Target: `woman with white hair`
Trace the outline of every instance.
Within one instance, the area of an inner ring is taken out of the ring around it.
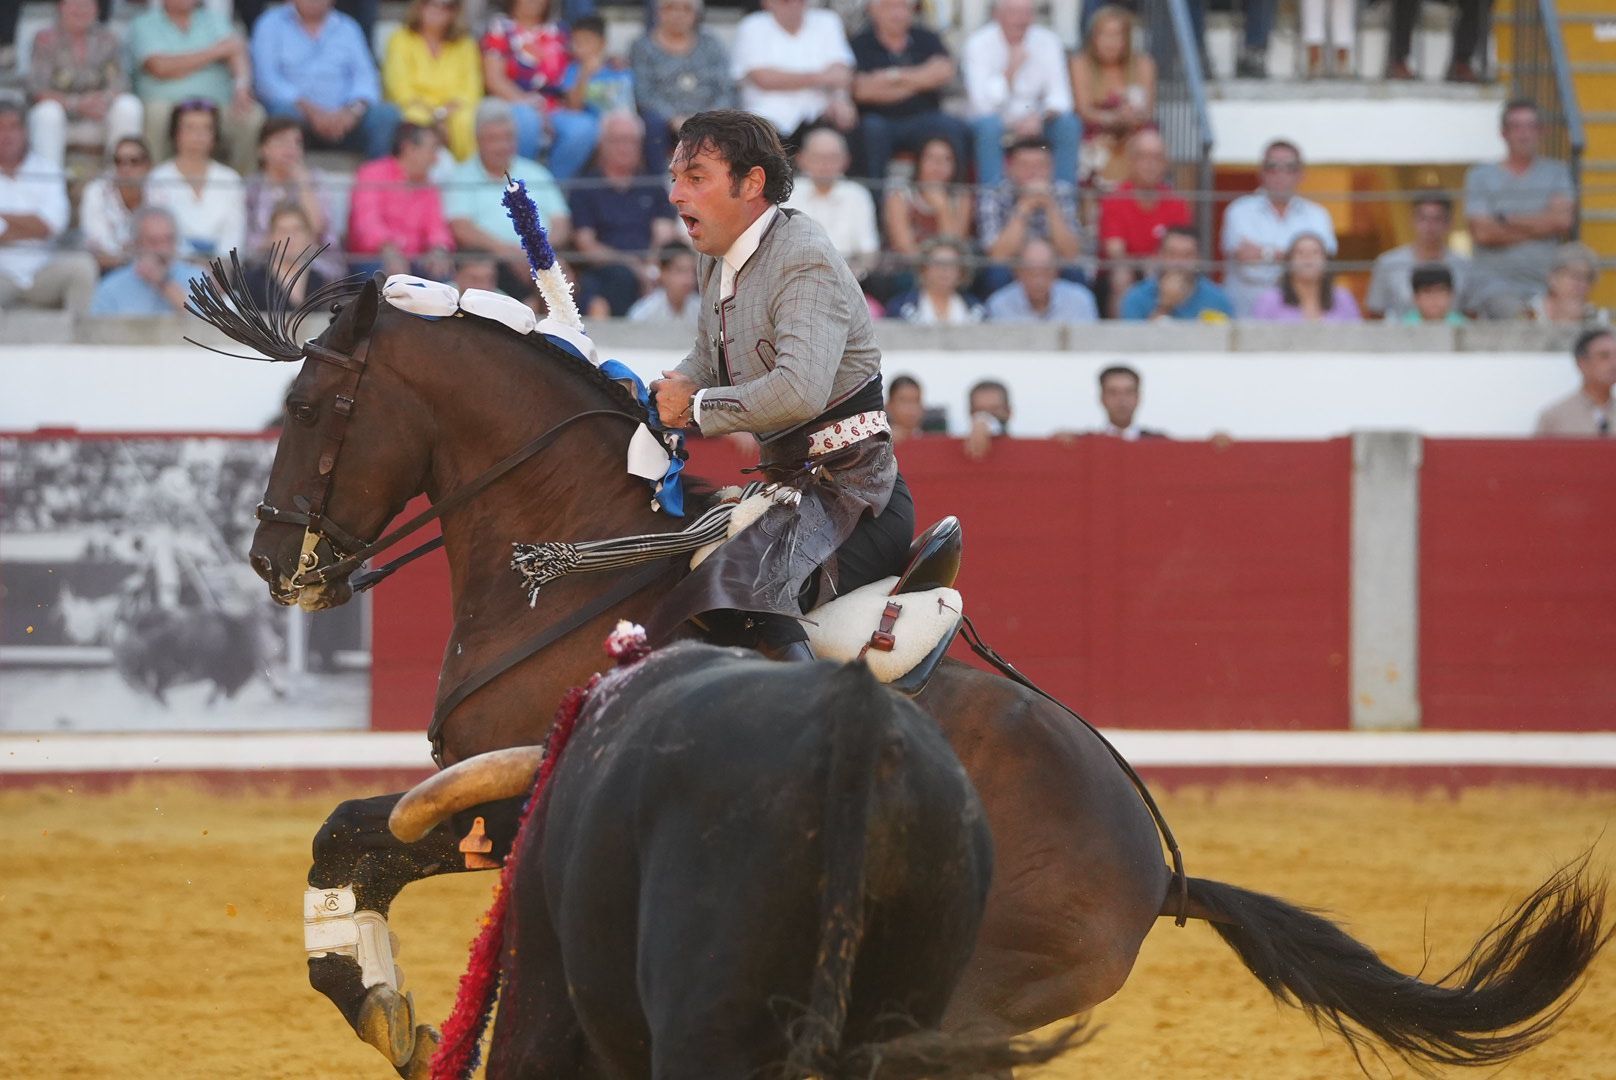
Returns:
[[[1532,298],[1526,314],[1528,318],[1549,322],[1609,325],[1610,320],[1609,310],[1594,306],[1588,298],[1598,278],[1598,255],[1587,244],[1570,241],[1559,248],[1549,274],[1545,291]]]

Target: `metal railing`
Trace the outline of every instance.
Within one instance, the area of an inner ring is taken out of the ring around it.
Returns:
[[[1139,17],[1148,34],[1150,49],[1157,68],[1156,119],[1177,175],[1175,187],[1207,193],[1213,189],[1213,138],[1201,52],[1186,0],[1141,0]],[[1210,251],[1214,208],[1206,199],[1195,202],[1196,224],[1204,251]]]
[[[1513,14],[1513,43],[1510,63],[1511,97],[1531,99],[1539,106],[1545,126],[1544,153],[1567,162],[1576,194],[1573,238],[1580,229],[1583,158],[1586,142],[1582,112],[1576,95],[1571,66],[1562,35],[1555,0],[1515,0]]]

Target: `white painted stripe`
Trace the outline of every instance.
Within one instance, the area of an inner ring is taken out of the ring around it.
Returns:
[[[1320,767],[1496,766],[1616,769],[1616,732],[1584,733],[1175,731],[1109,730],[1105,733],[1134,765],[1142,767]],[[343,733],[0,735],[0,773],[226,771],[431,768],[428,744],[421,733],[351,732]]]

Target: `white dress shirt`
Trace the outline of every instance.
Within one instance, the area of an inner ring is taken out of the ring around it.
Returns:
[[[839,16],[830,10],[810,9],[805,12],[803,24],[795,35],[787,32],[770,12],[762,11],[745,16],[738,24],[731,52],[731,73],[740,87],[740,107],[770,121],[782,134],[790,134],[804,123],[826,114],[831,99],[825,89],[761,90],[745,78],[752,70],[771,69],[804,74],[822,71],[837,63],[853,67],[855,60]]]
[[[1278,283],[1283,267],[1284,253],[1298,234],[1311,233],[1321,237],[1328,255],[1334,256],[1338,248],[1332,217],[1322,206],[1300,196],[1292,196],[1281,213],[1265,192],[1258,191],[1233,200],[1225,211],[1221,240],[1222,253],[1230,260],[1224,283],[1238,317],[1248,316],[1257,297]],[[1234,252],[1246,240],[1271,251],[1270,259],[1257,263],[1232,262]]]
[[[856,182],[845,178],[836,181],[828,192],[821,192],[816,184],[804,177],[799,177],[786,206],[803,212],[823,227],[838,252],[849,261],[878,253],[880,246],[874,201],[868,189]]]
[[[55,254],[55,237],[68,225],[70,210],[63,170],[36,153],[30,153],[21,162],[14,176],[0,172],[0,214],[35,215],[45,223],[49,234],[46,238],[0,245],[0,271],[23,288],[31,286],[36,275]]]
[[[733,296],[735,279],[739,271],[755,253],[760,244],[762,236],[779,211],[777,207],[771,205],[734,241],[723,257],[721,263],[719,303]],[[704,388],[695,393],[692,403],[692,420],[699,429]]]
[[[1073,109],[1073,97],[1065,49],[1056,33],[1044,26],[1029,26],[1023,42],[1027,55],[1012,81],[1006,78],[1010,47],[999,24],[991,20],[969,36],[962,51],[962,72],[972,117],[997,115],[1008,125],[1026,117],[1068,112]]]

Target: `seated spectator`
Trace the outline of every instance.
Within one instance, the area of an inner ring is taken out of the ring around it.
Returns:
[[[1089,20],[1082,46],[1069,63],[1076,113],[1082,123],[1082,143],[1079,168],[1082,180],[1107,188],[1122,180],[1129,170],[1122,153],[1135,134],[1154,124],[1156,89],[1156,68],[1149,54],[1134,51],[1134,15],[1125,7],[1108,5],[1096,10]]]
[[[762,10],[745,16],[738,25],[732,48],[731,74],[740,87],[740,107],[770,121],[780,133],[789,153],[799,148],[809,129],[826,124],[845,132],[854,129],[858,116],[850,95],[854,59],[840,17],[833,11],[807,7],[807,0],[762,0]]]
[[[143,110],[139,98],[130,93],[130,80],[123,62],[123,49],[114,33],[96,22],[96,0],[60,0],[56,23],[39,31],[33,39],[28,72],[30,146],[46,161],[61,167],[68,144],[110,150],[120,139],[141,134]]]
[[[355,269],[368,274],[378,267],[388,274],[413,273],[435,280],[446,280],[454,275],[450,253],[455,244],[444,214],[440,192],[429,180],[441,144],[434,129],[405,123],[399,126],[395,135],[393,155],[366,163],[356,171],[349,221],[349,250],[358,258]]]
[[[1056,251],[1048,241],[1032,237],[1025,242],[1015,269],[1015,280],[992,294],[985,305],[989,322],[1038,322],[1083,323],[1095,321],[1099,316],[1093,293],[1083,285],[1059,278]]]
[[[30,151],[22,105],[12,100],[0,99],[0,225],[0,309],[24,306],[61,308],[80,315],[89,307],[98,276],[95,259],[83,251],[56,251],[55,240],[68,225],[70,209],[63,171]]]
[[[1054,176],[1054,160],[1048,145],[1036,139],[1026,139],[1013,144],[1006,155],[1006,177],[994,186],[981,189],[978,196],[978,235],[989,261],[1006,264],[1021,251],[1029,237],[1049,242],[1061,263],[1071,264],[1082,255],[1076,188]],[[989,291],[1003,286],[1012,276],[1008,268],[1000,264],[983,271],[983,283]]]
[[[1008,389],[1004,383],[994,380],[981,380],[968,390],[968,430],[964,440],[964,452],[969,459],[979,461],[987,456],[994,438],[1009,436],[1008,428],[1013,416]]]
[[[1502,133],[1508,150],[1504,162],[1479,164],[1468,170],[1465,182],[1466,213],[1473,246],[1470,311],[1483,318],[1515,318],[1522,314],[1533,297],[1544,290],[1559,245],[1569,240],[1574,218],[1574,187],[1566,163],[1541,156],[1542,124],[1539,108],[1531,101],[1515,100],[1505,105],[1502,116]]]
[[[636,302],[629,310],[627,316],[629,320],[643,322],[679,322],[694,327],[699,319],[700,295],[696,287],[696,259],[693,250],[679,243],[664,246],[658,256],[658,287]]]
[[[972,195],[960,167],[961,159],[947,139],[935,137],[923,143],[918,153],[913,181],[896,179],[888,183],[883,203],[886,251],[909,259],[919,255],[922,245],[933,237],[944,236],[965,240],[974,232]]]
[[[1130,366],[1118,364],[1103,369],[1098,376],[1099,400],[1107,419],[1106,426],[1098,433],[1104,436],[1130,441],[1165,438],[1164,433],[1139,426],[1135,419],[1141,398],[1142,377]]]
[[[278,302],[284,302],[291,310],[302,306],[310,295],[335,280],[323,272],[317,260],[306,272],[289,283],[272,275],[274,268],[284,275],[297,265],[297,257],[314,242],[314,231],[303,205],[292,200],[277,206],[271,213],[265,250],[249,264],[246,275],[249,290],[256,301],[266,309]],[[283,253],[279,267],[272,267],[269,258],[276,251]]]
[[[1200,242],[1195,230],[1187,226],[1171,226],[1162,239],[1153,275],[1131,287],[1123,298],[1120,309],[1120,318],[1137,321],[1159,319],[1222,321],[1232,317],[1232,306],[1227,295],[1202,272]]]
[[[855,67],[851,96],[859,108],[858,135],[859,175],[884,182],[894,150],[921,151],[927,142],[941,138],[952,148],[956,162],[965,159],[969,128],[962,120],[942,111],[942,94],[954,77],[957,70],[945,44],[931,28],[916,26],[913,0],[869,0],[870,25],[850,41]]]
[[[1170,227],[1191,225],[1192,216],[1188,203],[1176,196],[1166,178],[1168,163],[1165,141],[1155,129],[1138,131],[1127,143],[1127,179],[1101,200],[1099,208],[1099,244],[1108,268],[1108,313],[1115,317],[1125,293],[1142,277],[1142,262],[1157,253]]]
[[[598,136],[599,118],[585,111],[565,106],[564,78],[573,60],[566,28],[558,21],[557,0],[505,0],[506,13],[491,20],[482,40],[484,80],[487,93],[509,103],[517,131],[517,151],[525,158],[537,158],[542,148],[548,146],[547,164],[553,176],[565,181],[581,173],[594,150]]]
[[[1482,0],[1455,0],[1449,67],[1445,76],[1448,81],[1460,83],[1479,83],[1481,79],[1476,67],[1477,58],[1484,47]],[[1409,64],[1415,28],[1421,13],[1421,0],[1391,0],[1391,26],[1385,77],[1389,80],[1413,80],[1418,77]]]
[[[511,105],[496,98],[486,98],[479,104],[475,117],[476,153],[454,168],[442,182],[446,216],[458,251],[489,254],[499,261],[498,277],[500,290],[522,299],[534,293],[527,257],[516,238],[502,202],[507,174],[524,181],[556,250],[564,250],[570,242],[571,218],[567,203],[549,171],[536,162],[517,156],[517,133]]]
[[[922,389],[917,380],[911,376],[899,375],[888,382],[885,409],[890,429],[891,440],[895,445],[919,437],[923,434],[924,409]]]
[[[996,186],[1003,177],[1005,142],[1043,141],[1052,148],[1055,174],[1061,182],[1074,188],[1078,181],[1078,154],[1083,125],[1073,110],[1071,83],[1064,48],[1054,31],[1034,23],[1034,0],[995,0],[993,19],[970,35],[962,50],[962,66],[975,145],[975,161],[979,185]]]
[[[259,171],[247,179],[245,188],[246,254],[254,259],[264,256],[272,234],[270,217],[286,202],[301,206],[315,243],[328,246],[315,263],[327,280],[341,277],[346,271],[344,253],[336,235],[333,201],[337,180],[325,172],[306,163],[302,125],[291,117],[275,117],[265,122],[259,137]]]
[[[201,266],[181,259],[178,253],[178,228],[172,213],[160,207],[144,207],[134,215],[132,262],[108,273],[96,286],[89,312],[93,316],[133,317],[174,315],[183,312],[186,303],[189,282],[205,272]]]
[[[1296,194],[1302,178],[1303,166],[1299,149],[1287,140],[1273,140],[1263,150],[1259,190],[1233,200],[1225,210],[1221,238],[1222,255],[1233,262],[1225,272],[1224,283],[1239,317],[1250,316],[1255,299],[1272,288],[1282,273],[1280,258],[1297,236],[1307,232],[1322,239],[1328,256],[1336,253],[1336,240],[1332,218],[1322,206]]]
[[[656,19],[652,28],[635,40],[629,52],[637,106],[648,128],[648,144],[659,127],[662,140],[671,147],[683,122],[695,113],[738,105],[737,85],[730,75],[729,54],[719,39],[698,26],[703,7],[702,0],[655,0]]]
[[[1409,325],[1430,324],[1463,325],[1466,321],[1455,305],[1456,294],[1452,272],[1447,266],[1438,262],[1416,267],[1410,274],[1413,307],[1397,320]]]
[[[1304,232],[1293,240],[1285,255],[1285,264],[1277,286],[1258,296],[1252,307],[1251,317],[1258,320],[1282,322],[1322,321],[1333,322],[1354,322],[1362,320],[1355,298],[1345,287],[1337,284],[1328,264],[1328,255],[1323,237]]]
[[[143,140],[137,137],[126,137],[113,148],[111,168],[88,183],[80,197],[79,222],[84,246],[104,271],[128,262],[134,213],[145,204],[145,182],[152,168],[151,156]]]
[[[1588,324],[1609,322],[1609,312],[1590,303],[1589,296],[1599,277],[1597,254],[1585,244],[1573,242],[1561,246],[1549,274],[1546,290],[1532,299],[1528,308],[1529,317],[1539,321]]]
[[[591,15],[577,20],[572,27],[571,47],[575,58],[563,79],[569,107],[585,111],[598,118],[617,112],[637,112],[634,76],[625,58],[608,55],[606,23],[599,15]],[[644,123],[646,173],[661,173],[670,159],[672,144],[666,121],[659,114]]]
[[[169,141],[175,146],[175,157],[153,169],[146,181],[146,202],[168,209],[179,224],[182,239],[181,250],[187,257],[201,259],[226,255],[231,249],[243,247],[245,232],[245,206],[242,179],[235,170],[213,159],[218,148],[219,110],[209,101],[181,103],[171,111]]]
[[[1540,414],[1536,428],[1537,436],[1610,438],[1616,431],[1616,398],[1612,395],[1616,382],[1616,334],[1608,327],[1601,326],[1584,331],[1575,342],[1573,353],[1581,378],[1581,386],[1569,396],[1551,405]]]
[[[1413,242],[1382,253],[1374,263],[1365,306],[1370,314],[1381,316],[1389,320],[1403,320],[1416,309],[1411,288],[1411,274],[1416,267],[1441,264],[1449,270],[1459,309],[1464,310],[1471,261],[1450,248],[1449,239],[1452,229],[1452,203],[1446,196],[1439,193],[1427,192],[1415,196],[1412,209]]]
[[[292,0],[266,11],[253,27],[252,50],[258,96],[271,116],[295,118],[302,124],[307,141],[315,147],[359,152],[370,159],[388,155],[401,117],[398,106],[381,99],[378,75],[369,44],[355,19],[333,9],[333,0]]]
[[[389,38],[383,65],[382,80],[386,98],[397,106],[405,123],[435,127],[456,160],[464,160],[474,149],[473,122],[476,106],[483,96],[482,58],[474,38],[467,32],[462,0],[412,0],[402,27]]]
[[[641,279],[651,277],[651,254],[678,239],[675,215],[661,181],[645,173],[643,123],[635,112],[628,110],[609,114],[602,122],[597,169],[591,171],[571,195],[574,260],[584,276],[579,285],[609,307],[609,312],[596,310],[594,316],[624,316],[641,295]]]
[[[871,271],[881,250],[873,198],[863,185],[847,178],[850,159],[845,139],[838,131],[819,127],[806,136],[797,155],[799,179],[784,206],[803,212],[820,224],[856,276],[863,280]]]
[[[253,95],[252,69],[246,42],[234,31],[229,20],[211,9],[198,6],[198,0],[162,0],[130,21],[128,46],[136,92],[143,104],[146,143],[155,158],[167,158],[173,151],[171,113],[177,104],[199,100],[211,101],[223,118],[229,158],[240,174],[251,171],[258,132],[266,114]]]
[[[914,325],[966,325],[981,322],[985,313],[981,306],[960,292],[969,278],[964,263],[966,252],[961,242],[942,237],[929,239],[924,246],[919,274],[919,288],[895,300],[889,309],[895,317]]]
[[[459,258],[453,283],[462,294],[469,290],[479,290],[499,293],[498,264],[494,259],[486,255],[474,254]]]

